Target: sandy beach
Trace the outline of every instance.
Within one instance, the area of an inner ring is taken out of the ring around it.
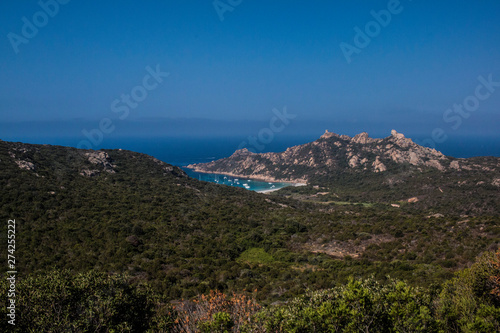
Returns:
[[[276,191],[285,187],[288,187],[286,186],[282,187],[273,189],[259,190],[255,192],[262,193],[269,193],[275,191]],[[290,186],[294,186],[296,187],[301,186],[305,186],[308,184],[304,183],[294,183]]]

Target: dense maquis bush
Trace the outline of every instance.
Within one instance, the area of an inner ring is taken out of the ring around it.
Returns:
[[[429,332],[500,332],[500,295],[499,291],[500,271],[500,251],[495,254],[490,252],[481,255],[471,267],[458,272],[454,278],[446,282],[438,294],[436,287],[429,289],[412,287],[401,281],[390,279],[385,283],[380,283],[372,278],[361,280],[352,279],[345,285],[326,290],[309,292],[284,304],[268,307],[257,314],[258,320],[254,330],[258,332]]]
[[[488,252],[480,256],[472,266],[457,273],[456,277],[444,284],[443,289],[438,299],[436,309],[438,319],[443,329],[450,332],[500,332],[500,295],[498,292],[498,281],[500,281],[500,250],[496,254]]]
[[[172,300],[193,297],[213,289],[231,293],[257,289],[257,300],[266,304],[303,294],[307,288],[316,289],[328,288],[347,281],[350,276],[363,277],[373,276],[382,282],[387,274],[415,285],[427,286],[450,278],[453,271],[466,266],[481,252],[495,247],[500,240],[500,219],[499,215],[465,216],[446,214],[434,216],[436,212],[417,209],[407,203],[396,209],[387,204],[380,204],[338,201],[335,190],[321,197],[313,187],[301,187],[285,190],[284,195],[262,195],[245,190],[201,182],[183,176],[181,171],[145,155],[127,151],[107,150],[114,173],[105,171],[104,165],[90,163],[85,151],[64,147],[17,144],[0,141],[0,220],[17,219],[16,252],[19,270],[24,274],[49,272],[54,268],[82,272],[92,269],[114,273],[129,272],[137,281],[148,282],[156,291]],[[16,161],[33,162],[33,169],[21,169]],[[81,175],[81,170],[98,170],[94,176]],[[296,190],[299,195],[298,200],[285,196]],[[6,233],[0,233],[0,242],[6,244]],[[308,202],[314,194],[317,202]]]
[[[356,280],[352,279],[345,285],[336,288],[320,291],[310,292],[304,296],[296,298],[284,305],[273,306],[259,313],[259,318],[266,332],[424,332],[431,332],[436,330],[436,321],[432,314],[432,300],[429,294],[418,288],[414,288],[401,281],[391,280],[382,285],[372,278],[364,280]]]
[[[176,301],[171,305],[145,285],[131,285],[128,277],[121,275],[108,275],[91,271],[74,275],[67,271],[55,271],[47,275],[33,275],[19,281],[18,288],[17,312],[16,326],[8,326],[5,320],[0,323],[1,331],[28,332],[140,332],[253,332],[258,333],[295,332],[485,332],[498,332],[500,328],[500,299],[497,288],[500,277],[500,253],[485,253],[469,268],[460,271],[441,287],[431,289],[410,286],[406,282],[389,278],[383,284],[372,278],[362,279],[351,279],[345,284],[332,288],[309,292],[283,303],[262,307],[255,300],[255,291],[249,294],[225,294],[218,291],[211,291],[206,295],[199,295],[189,300]],[[7,286],[3,280],[1,286],[3,294]]]
[[[146,332],[151,326],[167,331],[172,327],[175,316],[173,308],[164,302],[146,286],[131,285],[128,278],[122,275],[109,275],[92,271],[75,275],[65,271],[53,271],[47,274],[29,276],[18,281],[16,287],[17,293],[16,302],[15,325],[8,324],[6,320],[1,321],[0,326],[4,332],[95,332]],[[2,296],[8,285],[2,279]],[[2,313],[6,310],[4,305]],[[6,318],[5,314],[1,317]]]
[[[243,295],[264,306],[277,301],[286,302],[311,290],[324,290],[326,294],[360,283],[365,285],[359,288],[377,294],[365,278],[372,276],[382,289],[392,287],[386,275],[407,283],[410,293],[441,284],[453,276],[453,272],[469,265],[479,253],[497,248],[500,238],[500,218],[497,212],[490,214],[486,209],[467,216],[453,211],[461,203],[452,201],[444,210],[427,210],[401,201],[397,209],[389,204],[399,189],[394,188],[391,195],[370,200],[386,190],[379,189],[364,196],[349,190],[347,182],[341,189],[292,188],[273,195],[263,195],[243,190],[201,182],[185,177],[180,170],[145,155],[126,151],[107,150],[114,172],[106,172],[106,165],[90,163],[87,152],[70,148],[6,143],[0,140],[0,220],[16,219],[16,253],[20,296],[31,290],[34,297],[23,299],[28,308],[20,308],[19,321],[23,311],[36,311],[40,323],[48,324],[54,313],[37,305],[29,306],[31,299],[43,303],[57,302],[59,314],[66,310],[69,317],[61,317],[84,327],[95,325],[108,330],[160,330],[179,317],[165,303],[182,299],[192,300],[215,289],[228,295]],[[465,324],[477,319],[470,330],[495,327],[496,305],[484,295],[476,300],[476,307],[452,306],[446,304],[459,304],[462,285],[455,282],[445,286],[440,307],[428,306],[425,291],[419,304],[430,309],[433,317],[428,327],[458,327],[466,332]],[[237,319],[231,311],[222,310],[205,317],[195,329],[235,331]],[[281,309],[269,307],[268,317],[253,316],[255,333],[273,323],[273,313],[279,314],[294,302],[290,301]],[[119,307],[121,303],[133,306],[132,298],[144,306],[140,309],[149,322],[134,322],[132,314]],[[70,316],[85,313],[85,309],[106,314],[89,321]],[[125,272],[131,277],[123,284],[110,281]],[[360,179],[375,188],[380,178]],[[96,274],[96,286],[85,280],[87,274]],[[75,295],[86,308],[78,307],[69,295]],[[0,243],[7,244],[6,233],[0,231]],[[104,290],[109,284],[117,293],[106,294]],[[143,296],[146,283],[154,292]],[[78,286],[90,286],[88,294]],[[89,271],[111,273],[110,277]],[[57,326],[48,326],[47,330],[57,331]],[[96,172],[89,177],[82,170]],[[465,186],[463,196],[472,193]],[[455,189],[443,193],[452,196]]]

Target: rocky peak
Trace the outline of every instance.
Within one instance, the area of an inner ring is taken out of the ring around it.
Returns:
[[[230,156],[233,157],[244,156],[256,154],[250,151],[246,148],[242,148],[242,149],[237,150]]]
[[[396,130],[392,129],[391,132],[392,137],[396,138],[397,139],[404,139],[405,137],[403,133],[398,133]]]
[[[325,130],[325,133],[319,138],[321,139],[325,139],[333,137],[339,138],[340,136],[338,134],[331,132],[330,132],[327,130]]]
[[[403,148],[407,148],[411,146],[415,145],[413,141],[409,138],[406,138],[403,133],[398,133],[395,129],[391,130],[391,136],[390,138],[394,143]]]
[[[371,138],[370,138],[368,133],[367,132],[363,132],[353,137],[351,141],[354,143],[364,144],[373,142],[375,140]]]

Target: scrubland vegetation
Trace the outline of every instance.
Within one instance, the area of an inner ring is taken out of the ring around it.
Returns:
[[[0,142],[0,220],[16,219],[16,252],[18,276],[18,332],[116,331],[145,332],[357,332],[361,331],[428,332],[493,332],[499,330],[500,292],[499,256],[494,254],[500,241],[500,221],[494,189],[488,188],[466,203],[454,202],[447,196],[428,206],[399,202],[393,194],[383,198],[361,197],[359,190],[350,194],[330,188],[289,188],[267,195],[188,179],[178,168],[169,168],[148,156],[126,151],[108,150],[114,172],[107,172],[105,166],[90,162],[82,152],[71,148],[15,144]],[[33,169],[20,168],[16,161],[33,162]],[[97,170],[90,176],[80,174],[83,169]],[[6,244],[6,232],[1,232],[1,243]],[[2,295],[8,285],[2,280]],[[485,206],[479,203],[488,196]],[[466,212],[461,205],[470,205]]]

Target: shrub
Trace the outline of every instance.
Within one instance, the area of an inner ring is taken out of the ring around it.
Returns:
[[[261,308],[253,299],[241,294],[234,294],[230,297],[218,291],[210,291],[209,295],[202,295],[191,301],[181,301],[175,308],[178,314],[173,331],[178,332],[240,332],[244,331],[252,324],[253,316]]]
[[[402,331],[407,332],[431,332],[435,330],[435,322],[432,317],[430,296],[419,289],[411,287],[402,281],[391,280],[383,286],[371,278],[366,280],[357,280],[351,279],[347,285],[322,291],[310,292],[304,296],[296,298],[287,304],[271,307],[259,313],[258,318],[266,332],[376,332]]]
[[[495,283],[500,275],[499,254],[495,256],[492,252],[481,255],[472,266],[457,273],[456,277],[445,283],[437,305],[437,317],[442,328],[446,331],[471,332],[496,332],[500,331],[500,303],[496,291]]]
[[[145,332],[153,325],[166,331],[172,326],[174,314],[173,309],[167,305],[160,303],[161,299],[152,293],[148,287],[131,285],[126,276],[120,275],[111,276],[104,273],[98,273],[94,271],[73,275],[68,271],[54,271],[48,274],[31,276],[18,280],[16,300],[16,326],[7,325],[6,320],[2,320],[0,327],[2,331],[7,331],[7,327],[15,332],[109,332],[115,331],[122,332]],[[2,280],[2,290],[7,286]]]
[[[230,314],[226,312],[218,312],[212,315],[212,320],[205,321],[199,322],[198,327],[200,328],[200,332],[207,333],[229,333],[234,325],[234,323]]]

